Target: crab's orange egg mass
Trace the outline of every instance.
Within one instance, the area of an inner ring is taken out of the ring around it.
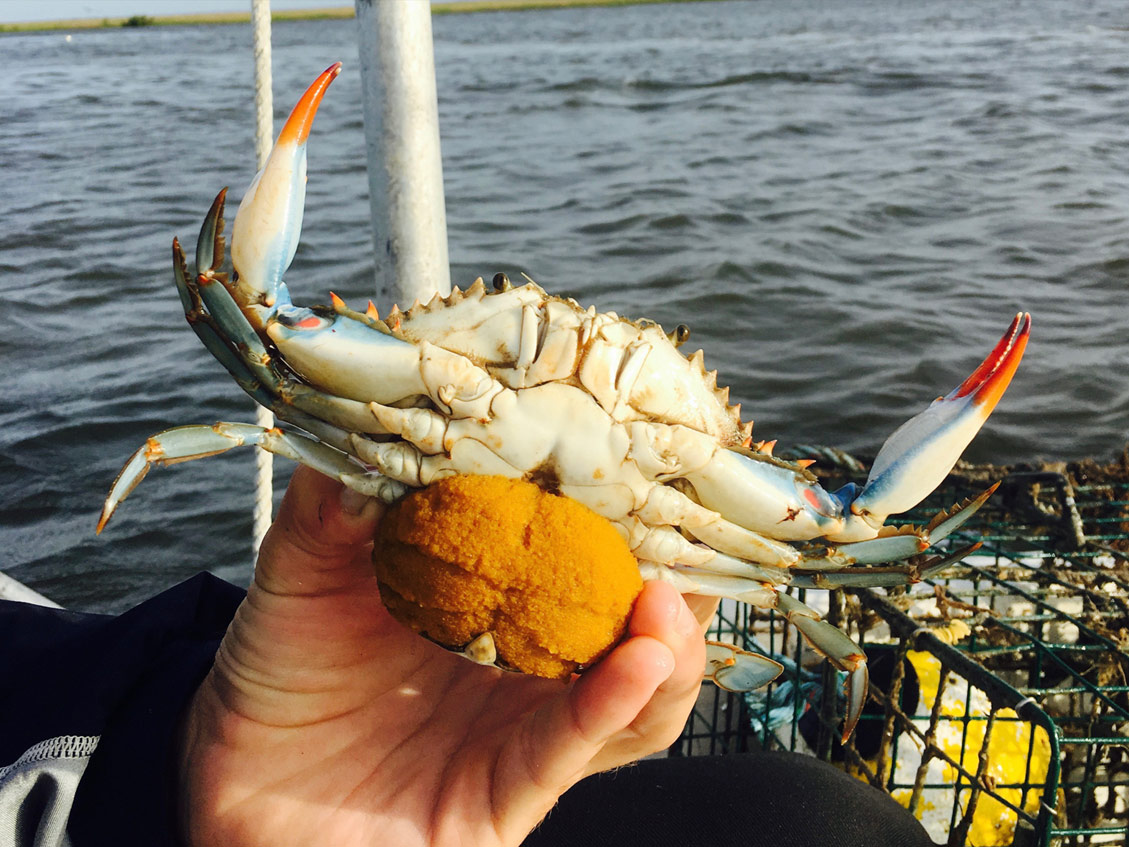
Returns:
[[[390,510],[377,530],[374,562],[384,603],[398,621],[441,645],[460,649],[485,632],[492,634],[500,665],[547,678],[563,678],[595,662],[622,637],[634,602],[642,587],[638,566],[625,541],[608,521],[572,499],[547,493],[531,482],[491,476],[452,476],[407,496]]]

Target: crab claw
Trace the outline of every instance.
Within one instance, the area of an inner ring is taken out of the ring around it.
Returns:
[[[290,302],[281,278],[294,257],[299,240],[305,197],[306,171],[306,143],[314,117],[325,91],[342,68],[339,62],[326,69],[307,90],[292,111],[281,131],[267,162],[251,183],[240,205],[233,225],[231,249],[232,262],[238,276],[232,294],[253,323],[258,319],[261,324],[277,304]]]
[[[784,669],[780,663],[765,656],[740,649],[734,645],[718,641],[706,640],[706,666],[704,678],[726,691],[737,693],[753,691],[768,684],[778,677]]]
[[[968,378],[949,394],[934,401],[927,409],[904,424],[887,439],[876,457],[866,484],[859,495],[849,502],[850,511],[875,528],[881,525],[887,516],[905,511],[918,503],[941,483],[997,404],[1012,379],[1024,352],[1030,331],[1031,319],[1029,313],[1019,313],[993,350]]]

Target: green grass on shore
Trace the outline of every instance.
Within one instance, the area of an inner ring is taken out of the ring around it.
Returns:
[[[227,13],[195,14],[150,17],[142,15],[129,17],[72,19],[0,24],[0,33],[29,32],[133,27],[248,23],[250,19],[250,12],[231,12]],[[432,14],[441,14],[504,11],[523,11],[548,8],[621,6],[673,2],[702,2],[706,0],[467,0],[463,2],[447,2],[432,0]],[[272,21],[341,19],[354,17],[354,9],[351,5],[307,10],[277,11],[272,13]]]

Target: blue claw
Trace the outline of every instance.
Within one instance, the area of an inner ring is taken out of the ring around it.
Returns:
[[[888,515],[897,514],[913,507],[941,483],[994,408],[1007,387],[1018,366],[1027,343],[1031,323],[1030,314],[1020,313],[988,357],[964,382],[949,394],[934,401],[927,409],[904,424],[888,438],[875,460],[863,492],[849,504],[851,512],[875,528],[879,527]]]
[[[244,310],[253,321],[258,317],[260,330],[277,303],[290,303],[282,277],[295,255],[299,241],[305,196],[306,172],[306,143],[315,114],[326,89],[340,71],[342,64],[336,63],[320,75],[304,94],[288,118],[265,165],[250,185],[241,203],[233,225],[231,255],[238,278],[233,287],[233,295],[242,307],[260,307]]]

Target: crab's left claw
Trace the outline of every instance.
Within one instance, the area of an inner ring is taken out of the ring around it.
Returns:
[[[306,143],[314,117],[325,91],[342,68],[339,62],[326,69],[307,90],[292,111],[281,131],[266,164],[254,179],[243,198],[233,224],[231,251],[232,262],[238,277],[233,287],[233,296],[253,323],[257,317],[262,324],[275,307],[290,302],[281,278],[295,255],[300,234],[305,196],[306,172]]]
[[[1024,353],[1030,331],[1031,319],[1029,313],[1019,313],[992,352],[972,374],[949,394],[934,401],[927,409],[904,424],[887,439],[874,462],[866,484],[859,495],[849,502],[850,511],[877,529],[889,515],[904,512],[917,504],[941,483],[994,408],[1008,386]]]

